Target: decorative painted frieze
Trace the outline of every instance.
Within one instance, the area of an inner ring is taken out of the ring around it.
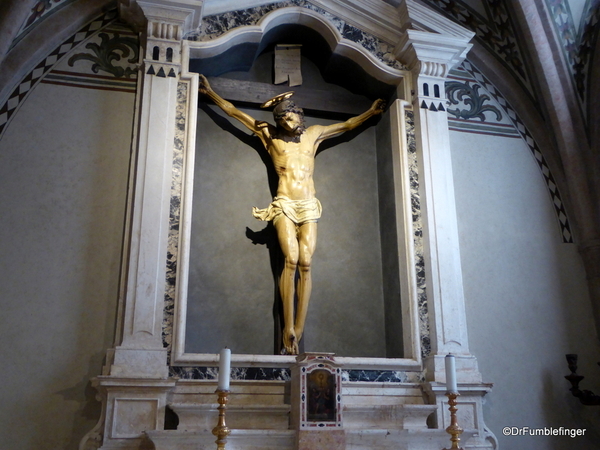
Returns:
[[[41,82],[47,84],[88,89],[97,89],[131,93],[135,94],[137,85],[139,49],[139,37],[124,25],[118,22],[114,22],[90,37],[83,43],[75,48],[61,60],[56,63]],[[102,45],[108,41],[109,45]]]
[[[464,83],[456,81],[447,81],[445,87],[448,100],[452,105],[459,105],[463,104],[466,108],[447,108],[448,113],[453,115],[457,118],[470,119],[478,118],[483,123],[486,119],[485,111],[494,113],[496,117],[496,121],[501,121],[502,115],[497,107],[485,103],[490,101],[490,97],[484,94],[479,93],[480,86],[477,84],[470,85],[468,81]]]
[[[138,69],[137,65],[139,56],[139,41],[137,38],[122,36],[118,33],[110,35],[106,33],[98,33],[101,43],[89,42],[84,47],[92,52],[79,52],[70,57],[68,61],[69,66],[73,66],[75,62],[84,60],[92,62],[91,70],[95,73],[103,72],[108,73],[116,77],[131,77],[136,73]],[[122,59],[129,63],[127,66],[117,65]]]

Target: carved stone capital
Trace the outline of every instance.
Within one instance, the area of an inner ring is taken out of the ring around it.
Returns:
[[[139,31],[144,31],[148,22],[171,24],[180,27],[180,31],[182,36],[197,28],[200,24],[205,0],[119,0],[119,9],[120,17],[130,24],[138,28]]]
[[[205,0],[119,0],[119,7],[120,17],[140,32],[145,42],[145,52],[144,59],[147,66],[154,66],[153,72],[158,73],[162,67],[162,73],[173,73],[179,70],[171,70],[178,68],[181,62],[181,42],[184,36],[198,27],[202,18],[202,11]]]
[[[423,31],[408,29],[400,39],[394,51],[395,56],[409,67],[411,71],[417,75],[422,75],[440,78],[445,78],[451,69],[461,63],[472,46],[467,39],[444,35]]]
[[[449,66],[445,63],[436,62],[432,61],[418,61],[414,67],[414,72],[424,76],[433,77],[446,78],[449,71]]]
[[[394,55],[401,61],[405,63],[416,76],[425,76],[439,78],[445,78],[450,70],[462,62],[472,46],[469,42],[473,38],[474,33],[438,14],[433,13],[429,8],[412,0],[405,0],[398,7],[399,16],[403,33],[394,50]]]

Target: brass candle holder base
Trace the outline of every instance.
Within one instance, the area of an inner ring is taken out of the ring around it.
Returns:
[[[217,439],[215,442],[217,445],[217,450],[224,450],[227,442],[227,436],[232,432],[227,426],[225,420],[225,416],[228,400],[228,394],[231,392],[228,390],[217,390],[219,407],[218,408],[219,413],[218,424],[213,429],[211,433],[217,437]]]
[[[448,449],[444,448],[443,450],[464,450],[459,446],[460,439],[459,435],[463,433],[463,429],[458,425],[456,413],[457,409],[457,400],[456,400],[459,395],[458,393],[448,392],[446,394],[448,400],[450,415],[450,425],[446,428],[446,432],[450,434],[451,438],[452,446]]]

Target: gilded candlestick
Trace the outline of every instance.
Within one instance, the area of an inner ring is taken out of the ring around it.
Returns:
[[[217,445],[217,450],[225,450],[225,446],[227,441],[227,437],[232,431],[227,427],[225,419],[226,408],[227,408],[229,390],[217,390],[219,407],[218,406],[219,415],[218,422],[217,426],[213,428],[212,433],[218,438],[215,442]]]
[[[445,450],[463,450],[462,447],[459,447],[460,435],[464,431],[458,424],[456,412],[457,412],[457,398],[459,394],[455,392],[447,392],[446,395],[448,397],[448,401],[450,414],[450,425],[446,428],[446,432],[450,434],[451,438],[452,446],[448,449],[442,449]]]

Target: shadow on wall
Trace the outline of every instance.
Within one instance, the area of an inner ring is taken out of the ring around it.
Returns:
[[[562,427],[570,429],[585,429],[583,436],[572,437],[568,436],[555,436],[548,438],[555,450],[572,450],[597,449],[600,441],[600,406],[586,406],[581,404],[579,400],[573,396],[569,390],[571,384],[563,377],[569,372],[565,363],[554,372],[546,369],[542,377],[543,385],[542,409],[547,427],[558,428]],[[562,362],[563,358],[557,358],[557,363]],[[600,378],[600,367],[596,375]]]
[[[89,359],[87,374],[81,380],[71,387],[52,393],[61,397],[63,402],[70,403],[76,402],[79,406],[78,409],[72,416],[72,432],[66,448],[73,449],[78,448],[81,441],[87,431],[92,429],[97,423],[100,418],[102,410],[102,406],[96,397],[97,391],[92,385],[90,380],[98,373],[98,367],[103,365],[104,356],[104,352],[99,352]],[[39,448],[43,448],[45,443],[40,443]]]

